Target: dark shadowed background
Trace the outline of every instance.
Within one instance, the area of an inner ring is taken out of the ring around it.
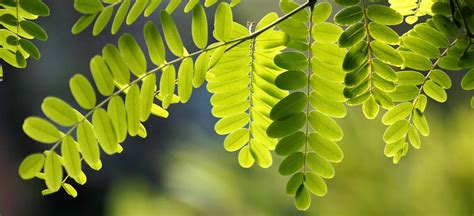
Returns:
[[[18,166],[24,157],[33,152],[40,152],[50,147],[33,141],[22,132],[21,126],[25,118],[32,115],[41,115],[40,105],[45,96],[57,96],[76,106],[68,88],[68,80],[75,73],[82,73],[89,77],[89,60],[96,54],[100,54],[103,46],[108,43],[116,43],[118,36],[110,36],[110,27],[98,37],[92,37],[90,29],[74,37],[69,30],[80,15],[73,9],[72,0],[61,1],[45,0],[51,9],[51,16],[37,21],[49,32],[48,42],[35,42],[43,53],[40,61],[29,60],[27,69],[19,70],[4,65],[5,81],[0,83],[0,216],[35,215],[164,215],[168,216],[215,215],[283,216],[290,215],[359,216],[383,215],[392,216],[469,216],[474,214],[474,111],[468,107],[472,93],[461,91],[459,82],[464,72],[451,72],[454,84],[448,93],[449,101],[442,105],[430,101],[427,113],[431,128],[431,136],[423,139],[423,146],[421,150],[410,149],[407,157],[403,158],[399,165],[394,165],[383,154],[384,144],[381,137],[385,128],[379,119],[370,121],[364,119],[359,108],[350,108],[347,119],[339,120],[346,134],[341,146],[345,153],[344,162],[335,165],[336,177],[327,181],[329,189],[327,196],[323,198],[314,197],[311,209],[306,213],[298,213],[293,206],[293,199],[285,194],[286,177],[278,176],[277,167],[281,158],[275,156],[275,166],[264,170],[259,168],[243,169],[238,166],[235,153],[226,153],[222,146],[223,137],[213,133],[213,124],[217,121],[210,113],[209,95],[204,87],[194,91],[192,99],[186,105],[175,105],[170,108],[170,117],[166,119],[152,118],[145,124],[149,135],[147,139],[127,139],[122,154],[111,156],[103,155],[103,168],[99,173],[84,166],[88,179],[86,186],[77,186],[79,196],[71,199],[64,191],[43,197],[40,191],[46,187],[40,180],[21,181],[17,173]],[[240,23],[261,18],[267,12],[277,9],[277,0],[243,0],[235,10],[235,19]],[[173,14],[187,47],[194,47],[190,35],[190,17],[182,13],[181,7]],[[141,19],[131,26],[122,27],[121,32],[130,32],[143,44],[141,34],[144,23],[148,20],[158,20],[156,11],[153,16]],[[208,9],[209,21],[212,22],[213,9]]]

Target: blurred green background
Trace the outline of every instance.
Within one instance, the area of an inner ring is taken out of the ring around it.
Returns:
[[[79,16],[73,9],[72,0],[62,1],[45,0],[51,7],[51,16],[38,21],[49,32],[49,41],[36,43],[43,53],[41,61],[29,60],[27,70],[17,70],[4,66],[6,80],[0,83],[0,216],[33,215],[98,215],[120,216],[124,215],[195,216],[242,216],[288,216],[292,215],[333,216],[425,216],[470,216],[474,214],[474,111],[469,108],[469,102],[472,92],[465,92],[460,89],[459,82],[464,72],[451,72],[454,84],[449,93],[449,102],[441,105],[430,101],[427,114],[431,129],[431,135],[423,140],[422,150],[410,150],[408,154],[397,166],[383,155],[382,135],[385,128],[378,119],[370,121],[364,119],[359,108],[350,108],[347,118],[339,121],[345,132],[345,138],[340,144],[345,153],[343,162],[335,165],[336,177],[327,181],[329,190],[327,196],[322,198],[314,197],[310,211],[303,213],[295,211],[292,198],[285,194],[286,177],[278,176],[277,168],[281,159],[275,155],[275,165],[269,169],[241,169],[236,160],[236,154],[225,152],[222,146],[223,137],[213,133],[213,125],[217,120],[210,115],[209,94],[202,88],[195,91],[189,104],[171,106],[169,119],[153,118],[146,123],[149,135],[147,139],[128,139],[124,145],[125,151],[119,155],[103,157],[104,168],[99,172],[84,168],[89,180],[86,185],[78,187],[79,196],[74,199],[62,192],[42,197],[43,182],[37,180],[23,181],[18,177],[17,168],[23,158],[33,152],[40,152],[49,147],[30,140],[20,129],[24,118],[31,115],[41,115],[40,104],[44,97],[53,95],[75,104],[68,90],[68,79],[75,73],[80,72],[90,76],[88,68],[90,58],[99,53],[106,43],[116,43],[118,36],[111,36],[108,32],[93,38],[89,30],[76,36],[71,35],[70,28]],[[244,0],[235,10],[235,19],[241,23],[261,18],[267,12],[277,10],[278,0]],[[191,18],[178,10],[174,15],[187,47],[193,47],[189,32]],[[143,44],[141,37],[142,27],[148,19],[142,18],[138,23],[122,28],[122,32],[131,32]],[[213,9],[207,12],[212,23]],[[158,21],[157,12],[149,19]]]

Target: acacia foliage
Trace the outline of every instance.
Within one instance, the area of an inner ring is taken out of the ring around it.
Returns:
[[[34,22],[39,17],[49,16],[50,11],[47,5],[40,0],[5,0],[0,2],[0,59],[4,62],[16,68],[25,68],[27,65],[26,59],[32,57],[37,60],[40,59],[41,55],[40,51],[37,47],[31,40],[35,39],[38,40],[43,41],[47,40],[48,36],[45,30],[38,24]],[[0,78],[3,76],[0,72]],[[0,71],[2,67],[0,63]]]
[[[345,155],[336,142],[342,140],[344,133],[337,120],[346,116],[346,106],[359,106],[367,119],[381,118],[382,123],[388,126],[382,137],[385,142],[385,155],[397,163],[408,153],[410,143],[416,150],[421,147],[421,136],[429,136],[429,125],[425,113],[429,99],[442,103],[447,100],[446,90],[451,88],[450,72],[458,70],[468,70],[461,82],[462,88],[472,91],[474,80],[472,41],[473,15],[465,12],[472,9],[472,5],[456,1],[433,3],[430,10],[426,9],[429,1],[418,1],[416,6],[403,9],[393,2],[390,8],[382,4],[356,0],[335,0],[341,9],[334,12],[330,3],[311,0],[301,5],[291,0],[281,0],[279,5],[284,15],[280,17],[275,13],[269,13],[258,22],[251,22],[246,26],[234,22],[232,8],[238,1],[216,3],[212,35],[217,42],[208,44],[208,19],[204,8],[218,2],[189,0],[185,7],[185,12],[192,12],[191,35],[198,51],[190,52],[184,47],[178,28],[170,15],[181,1],[171,1],[160,13],[161,33],[151,20],[142,28],[147,52],[142,49],[131,34],[122,34],[117,45],[107,44],[101,53],[90,60],[91,82],[83,75],[77,73],[69,80],[70,90],[80,109],[55,97],[47,97],[40,106],[48,120],[42,117],[29,117],[24,121],[23,130],[31,138],[39,142],[54,145],[43,153],[30,154],[20,165],[19,172],[22,179],[43,178],[47,187],[42,194],[54,193],[62,188],[70,195],[78,196],[70,180],[83,185],[86,179],[82,161],[94,170],[101,169],[101,152],[111,155],[123,151],[122,144],[128,136],[147,137],[147,131],[143,124],[152,115],[165,118],[169,115],[166,109],[172,104],[187,103],[195,89],[207,82],[206,87],[211,94],[212,114],[219,119],[215,126],[217,134],[225,135],[224,148],[229,151],[238,151],[238,163],[247,169],[255,164],[265,169],[273,164],[272,151],[283,158],[278,170],[281,175],[289,177],[285,192],[295,197],[295,207],[300,210],[307,210],[311,204],[311,194],[322,197],[329,191],[325,181],[336,176],[332,163],[340,163]],[[72,29],[77,34],[95,21],[92,34],[99,35],[110,20],[115,6],[119,7],[112,25],[112,33],[116,33],[124,19],[130,25],[143,13],[146,17],[158,9],[160,1],[136,0],[128,11],[127,1],[95,1],[75,0],[75,9],[84,14]],[[404,16],[407,23],[414,24],[410,30],[399,35],[392,27],[403,24]],[[433,15],[420,22],[416,17],[424,15]],[[154,63],[155,68],[147,68],[148,62]],[[170,59],[167,50],[174,55]]]

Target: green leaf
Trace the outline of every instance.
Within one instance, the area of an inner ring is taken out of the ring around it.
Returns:
[[[151,113],[151,108],[155,97],[156,83],[156,76],[153,72],[143,79],[143,82],[142,87],[140,93],[140,121],[145,122],[149,117]]]
[[[381,5],[371,5],[367,7],[367,17],[371,20],[377,23],[384,25],[397,25],[403,22],[403,16],[399,13],[393,9],[389,7]]]
[[[47,5],[40,0],[20,0],[19,3],[22,9],[32,14],[40,16],[48,16],[50,15],[50,11]]]
[[[425,79],[424,75],[416,71],[399,71],[401,72],[397,72],[398,77],[398,81],[397,83],[401,85],[419,85],[423,83],[424,83]]]
[[[307,76],[304,72],[300,71],[287,71],[285,72],[280,74],[276,77],[275,81],[275,85],[279,88],[285,90],[296,90],[302,88],[307,85],[308,80]]]
[[[250,167],[254,164],[255,160],[252,155],[250,149],[249,145],[245,146],[240,150],[238,157],[239,165],[245,168],[249,168]]]
[[[104,109],[100,108],[95,110],[92,117],[92,123],[98,140],[101,147],[105,153],[111,155],[117,152],[118,147],[118,143],[114,128],[107,112]]]
[[[69,176],[73,177],[71,178],[76,178],[81,175],[82,170],[80,154],[79,153],[78,145],[74,139],[70,136],[69,135],[65,137],[64,138],[61,145],[61,152],[63,160],[63,164]]]
[[[236,151],[240,149],[245,146],[248,142],[250,137],[249,130],[245,128],[241,128],[241,129],[236,130],[227,136],[224,141],[224,147],[227,151],[232,152]]]
[[[170,0],[166,8],[165,9],[167,13],[172,14],[177,7],[178,7],[181,2],[181,0]]]
[[[119,49],[123,58],[123,59],[133,73],[137,76],[141,76],[146,73],[147,64],[144,53],[143,52],[134,38],[129,34],[123,34],[119,39]]]
[[[473,68],[474,66],[474,51],[466,51],[463,56],[459,59],[458,65],[459,67],[464,69]]]
[[[397,105],[384,114],[383,118],[382,119],[382,123],[386,125],[391,125],[400,120],[404,119],[408,116],[409,116],[413,109],[413,104],[408,102],[404,103],[401,103]]]
[[[329,43],[338,41],[339,38],[343,31],[340,27],[332,23],[328,23],[324,22],[326,23],[315,24],[313,27],[312,35],[316,41],[321,42],[329,42]]]
[[[95,19],[97,15],[98,14],[86,14],[82,16],[76,21],[71,30],[72,34],[76,35],[83,31],[89,26],[92,24]]]
[[[225,3],[220,3],[216,10],[214,22],[214,30],[213,34],[215,38],[219,41],[226,41],[230,38],[232,31],[233,16],[231,8],[229,4]]]
[[[284,137],[297,131],[301,128],[302,128],[306,121],[306,115],[302,112],[299,113],[285,119],[273,122],[268,128],[267,131],[267,135],[272,138],[275,138]]]
[[[375,119],[377,116],[379,112],[379,106],[376,102],[374,98],[372,96],[363,103],[362,108],[364,115],[367,119]]]
[[[307,190],[311,191],[314,195],[322,197],[326,195],[327,193],[327,186],[323,179],[319,176],[313,173],[306,173],[305,176],[304,181],[304,185],[309,189]]]
[[[280,1],[279,5],[282,12],[286,14],[289,13],[297,8],[298,8],[299,4],[293,1]],[[302,10],[292,16],[292,19],[294,19],[300,22],[305,22],[309,20],[309,16],[307,11],[306,10]]]
[[[350,6],[352,7],[348,7],[344,8],[337,13],[334,18],[334,22],[340,25],[351,25],[357,23],[361,21],[363,17],[363,12],[361,7],[359,6]]]
[[[309,114],[308,120],[310,124],[315,131],[317,133],[323,137],[333,141],[337,141],[341,140],[343,136],[343,132],[341,128],[339,126],[333,119],[326,116],[316,111],[314,111]]]
[[[311,152],[307,154],[306,158],[307,166],[312,169],[315,173],[321,176],[321,177],[329,179],[334,177],[335,173],[333,166],[326,160],[316,154],[316,153]]]
[[[403,37],[403,45],[405,46],[416,53],[432,59],[440,57],[439,56],[439,49],[429,43],[419,38],[410,36],[406,35],[408,36]]]
[[[394,82],[398,81],[398,79],[397,75],[393,69],[388,65],[377,59],[373,59],[372,64],[373,70],[382,78],[388,81]]]
[[[402,119],[389,126],[384,133],[383,138],[386,143],[393,143],[405,137],[408,131],[410,123],[408,120],[404,119]]]
[[[415,149],[420,149],[421,147],[421,141],[418,133],[416,129],[413,125],[410,125],[410,128],[408,132],[408,137],[411,144]]]
[[[75,110],[68,104],[62,100],[58,98],[54,97],[48,97],[43,100],[43,101],[41,105],[41,108],[44,114],[53,121],[59,124],[60,125],[69,127],[74,125],[79,120]]]
[[[341,35],[338,41],[339,46],[343,48],[347,48],[352,47],[358,43],[360,41],[366,37],[366,32],[363,24],[361,23],[357,23],[353,25],[352,25],[345,30]]]
[[[303,179],[304,177],[302,172],[299,172],[295,174],[288,180],[286,187],[286,193],[291,196],[295,196],[298,190],[303,183]]]
[[[127,115],[127,119],[128,131],[129,133],[132,137],[137,135],[138,133],[139,128],[140,124],[140,92],[139,88],[137,84],[133,84],[129,89],[125,99],[125,107]]]
[[[126,24],[129,25],[130,25],[135,22],[145,9],[148,4],[149,0],[136,0],[129,12],[127,17],[126,20]]]
[[[447,17],[443,15],[437,14],[434,17],[433,15],[433,20],[435,25],[438,30],[448,37],[453,38],[457,38],[459,34],[459,31],[455,24]]]
[[[148,21],[145,25],[144,30],[144,36],[145,40],[149,53],[149,55],[152,61],[155,65],[161,65],[165,63],[166,52],[165,49],[164,43],[163,43],[161,35],[156,27],[152,21]]]
[[[416,86],[412,85],[399,85],[394,92],[392,92],[389,94],[393,101],[398,102],[410,101],[416,98],[419,94],[419,90]]]
[[[391,46],[378,41],[374,41],[370,44],[373,54],[380,60],[388,64],[399,67],[403,65],[404,61],[404,60],[403,56],[399,53],[392,47]]]
[[[100,170],[102,166],[100,159],[99,147],[98,145],[96,136],[92,125],[89,121],[85,120],[78,125],[76,132],[77,139],[79,150],[82,154],[83,158],[88,165],[95,170]]]
[[[404,147],[405,143],[405,139],[401,139],[393,143],[387,143],[384,149],[384,154],[388,157],[395,157],[399,151],[401,151]]]
[[[314,92],[310,94],[310,101],[315,110],[316,110],[329,116],[336,118],[342,118],[346,116],[347,112],[346,108],[345,107],[342,103],[331,100],[323,96],[319,95]]]
[[[42,41],[46,41],[48,38],[48,36],[45,30],[39,25],[33,22],[29,21],[21,21],[20,23],[20,27],[28,34],[29,34],[35,38]]]
[[[420,55],[416,53],[405,51],[399,51],[399,52],[403,57],[405,61],[404,60],[404,64],[402,68],[406,68],[405,67],[423,71],[430,70],[432,67],[432,63],[427,57]]]
[[[73,197],[74,198],[78,196],[76,195],[78,195],[76,190],[75,190],[73,186],[67,183],[63,183],[62,185],[63,189],[67,192],[67,194]]]
[[[51,123],[48,121],[38,117],[29,117],[25,119],[25,120],[22,127],[26,135],[27,135],[34,140],[42,143],[51,144],[57,142],[61,137],[59,130]]]
[[[206,77],[206,74],[208,70],[209,64],[209,56],[208,52],[203,52],[205,53],[200,54],[195,63],[195,67],[194,68],[195,70],[193,76],[193,86],[196,88],[200,87],[204,82]]]
[[[397,32],[387,26],[376,23],[370,23],[368,26],[369,34],[376,40],[387,43],[392,45],[396,45],[400,43],[400,38]]]
[[[172,101],[175,90],[176,71],[173,65],[171,65],[164,68],[163,73],[160,79],[160,91],[159,95],[161,95],[163,99],[163,103],[162,105],[164,109],[168,108]]]
[[[33,43],[28,40],[21,39],[18,41],[20,46],[29,54],[34,58],[37,60],[40,59],[41,55],[39,50]]]
[[[344,157],[343,152],[339,146],[334,142],[321,136],[316,133],[310,133],[308,136],[308,142],[313,150],[320,156],[325,159],[332,162],[337,163],[341,162],[343,158]]]
[[[308,98],[306,94],[302,92],[296,92],[289,95],[277,103],[272,109],[270,113],[270,118],[273,120],[282,120],[296,114],[300,112],[305,108],[308,101]]]
[[[105,62],[101,56],[96,55],[96,56],[91,59],[90,64],[90,68],[93,78],[98,89],[101,94],[105,96],[108,96],[112,94],[115,86],[113,80],[111,73]]]
[[[232,132],[246,125],[249,121],[249,117],[247,113],[241,113],[235,115],[223,118],[217,122],[214,129],[220,135],[224,135]]]
[[[421,25],[417,25],[413,28],[417,36],[422,39],[428,41],[433,45],[438,48],[443,47],[447,47],[449,46],[448,39],[442,33],[426,24],[419,24]]]
[[[201,2],[198,0],[189,0],[184,9],[185,14],[186,13],[188,13],[192,10],[195,9],[196,5],[197,5]]]
[[[293,153],[284,159],[281,163],[279,167],[279,173],[284,176],[290,175],[297,172],[299,170],[304,167],[303,166],[305,161],[305,155],[301,152],[297,152]]]
[[[275,56],[274,61],[275,64],[280,67],[284,69],[291,70],[303,70],[307,68],[308,66],[308,61],[305,55],[300,52],[284,52]]]
[[[96,96],[92,86],[88,80],[81,74],[76,74],[70,79],[69,83],[70,89],[74,98],[81,107],[88,110],[92,109],[96,104]]]
[[[175,24],[175,23],[172,18],[166,11],[162,11],[160,15],[160,19],[162,23],[162,26],[166,42],[167,43],[170,50],[173,54],[179,57],[182,57],[184,52],[183,51],[183,43],[181,37]]]
[[[44,154],[40,153],[36,153],[28,156],[21,162],[18,172],[20,176],[23,180],[33,179],[36,175],[40,173],[43,167],[45,161],[45,157]]]
[[[117,137],[117,141],[120,143],[124,141],[126,139],[127,133],[127,124],[125,106],[123,99],[119,96],[113,96],[108,104],[107,110],[113,126],[114,128],[115,133]]]
[[[215,50],[210,58],[208,67],[210,67],[207,69],[210,69],[217,65],[217,64],[223,56],[226,50],[226,47],[224,46],[220,46],[219,48],[215,49]]]
[[[474,69],[471,69],[470,71],[465,74],[461,82],[461,87],[465,90],[473,90],[474,88]]]
[[[332,11],[332,7],[330,3],[328,2],[322,2],[316,4],[313,9],[313,14],[312,19],[314,23],[321,23],[327,20],[330,16]]]
[[[370,65],[369,64],[365,64],[357,69],[346,74],[344,81],[346,87],[351,87],[349,88],[355,87],[359,85],[367,79],[370,73],[369,67]]]
[[[182,61],[178,73],[178,95],[180,98],[181,103],[186,103],[190,98],[192,93],[193,87],[192,83],[193,75],[193,62],[192,58],[187,58]]]
[[[368,55],[368,48],[367,44],[363,41],[361,41],[354,46],[350,48],[350,49],[345,56],[343,62],[343,70],[346,71],[350,71],[354,70],[358,68],[365,62],[366,62]]]
[[[429,78],[433,81],[440,86],[445,89],[447,89],[451,88],[452,84],[450,77],[444,72],[442,70],[436,69],[430,72],[432,73],[429,74]]]
[[[125,85],[129,83],[130,77],[130,73],[128,69],[128,67],[123,58],[119,50],[115,46],[111,44],[107,44],[103,49],[102,52],[102,56],[108,67],[109,68],[115,82],[116,82],[120,85]]]
[[[394,83],[390,81],[388,81],[384,79],[377,74],[373,74],[372,79],[372,84],[379,89],[386,92],[392,92],[394,91],[396,87]]]
[[[131,0],[123,0],[114,18],[111,29],[111,33],[114,35],[118,32],[124,21],[131,4]]]
[[[306,138],[305,134],[301,131],[299,131],[285,137],[280,140],[279,141],[276,146],[275,151],[277,154],[283,156],[288,155],[297,151],[305,144]]]
[[[415,106],[414,107],[422,112],[424,112],[425,109],[427,104],[427,96],[423,95],[425,94],[420,94],[417,98],[415,104]]]
[[[447,98],[447,95],[444,89],[433,81],[432,80],[428,80],[424,85],[423,87],[423,91],[427,94],[426,95],[437,101],[442,103],[446,102]]]
[[[208,40],[208,32],[207,17],[203,7],[199,4],[194,7],[192,17],[192,37],[195,44],[197,48],[203,49],[207,46]]]
[[[258,165],[263,168],[269,168],[272,164],[272,157],[270,151],[267,149],[255,139],[253,139],[250,141],[250,145],[251,153]]]
[[[98,16],[96,21],[93,27],[93,35],[96,36],[100,34],[106,26],[110,20],[112,16],[114,9],[114,7],[108,6],[107,8],[106,6]]]
[[[45,182],[48,188],[52,191],[57,191],[60,189],[62,181],[63,176],[63,172],[61,162],[61,158],[57,155],[55,151],[50,151],[46,153],[45,165],[44,166]]]
[[[79,12],[85,14],[94,14],[99,12],[104,8],[102,2],[101,4],[100,0],[74,0],[74,8]]]
[[[304,187],[300,187],[297,192],[295,196],[295,205],[297,209],[301,211],[305,211],[310,207],[311,203],[311,198],[310,194],[306,188]]]
[[[149,4],[148,5],[145,10],[144,15],[145,17],[149,17],[158,7],[161,4],[162,0],[150,0]]]
[[[425,116],[421,111],[417,110],[416,109],[413,113],[412,120],[414,125],[420,134],[424,136],[428,136],[430,132],[428,123]]]

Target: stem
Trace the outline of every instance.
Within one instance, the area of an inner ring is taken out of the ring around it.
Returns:
[[[253,104],[253,99],[254,91],[253,87],[254,81],[254,73],[255,69],[254,67],[256,43],[256,39],[252,38],[250,41],[250,51],[249,55],[251,59],[250,64],[249,62],[250,70],[250,71],[248,75],[250,79],[250,82],[248,88],[250,93],[249,96],[248,100],[249,104],[249,121],[248,125],[249,135],[249,140],[248,144],[249,148],[250,148],[252,136],[251,127],[253,120],[252,114]],[[249,32],[251,33],[254,31],[255,27],[255,23],[253,22],[249,22],[248,25]]]
[[[310,102],[309,102],[311,90],[311,84],[312,69],[311,67],[312,51],[311,49],[313,41],[312,35],[313,25],[312,15],[313,17],[313,7],[311,7],[310,10],[309,22],[308,24],[309,28],[308,51],[307,49],[308,55],[308,64],[307,85],[307,93],[306,91],[307,97],[307,104],[305,109],[306,115],[306,119],[309,119],[310,107]],[[310,123],[306,122],[305,129],[305,133],[306,137],[304,149],[304,161],[303,174],[307,173],[306,172],[306,163],[308,151],[308,141],[309,143],[308,137],[310,130],[309,124]]]
[[[372,72],[373,74],[372,67],[372,52],[370,42],[371,42],[371,38],[368,27],[369,23],[368,17],[367,14],[367,8],[364,0],[362,0],[363,11],[364,15],[364,26],[366,33],[367,47],[368,51],[368,55],[367,64],[369,64],[369,73],[368,80],[370,87],[370,94],[372,94],[373,85],[372,80]],[[364,66],[363,64],[362,67]]]

